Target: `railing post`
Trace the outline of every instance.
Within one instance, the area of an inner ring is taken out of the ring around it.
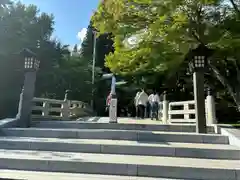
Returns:
[[[68,96],[69,90],[66,90],[65,93],[64,101],[62,107],[63,111],[62,109],[62,116],[64,120],[68,120],[69,119],[70,111],[70,101],[68,100]]]
[[[163,122],[163,124],[167,124],[168,122],[168,111],[169,107],[168,106],[167,95],[166,91],[164,91],[163,98],[163,111],[162,109],[163,114],[162,118]]]
[[[49,116],[49,102],[45,101],[43,103],[43,108],[42,115],[44,118]]]
[[[118,123],[117,118],[117,98],[116,94],[112,94],[110,105],[109,110],[109,123]]]
[[[16,117],[18,120],[21,116],[22,103],[23,99],[23,93],[24,89],[22,87],[22,90],[20,96],[18,108],[18,112],[16,116]]]
[[[115,75],[112,76],[111,91],[111,97],[109,111],[109,123],[118,123],[117,118],[117,107],[118,105],[117,103],[118,99],[117,101],[116,88],[116,79]]]
[[[184,120],[189,120],[189,114],[187,113],[185,113],[185,111],[188,111],[189,109],[189,103],[185,103],[183,104],[184,112],[184,116]]]
[[[208,92],[208,94],[206,98],[206,107],[207,123],[208,125],[215,124],[217,123],[216,116],[215,106],[215,102],[213,94],[211,89],[209,87]]]

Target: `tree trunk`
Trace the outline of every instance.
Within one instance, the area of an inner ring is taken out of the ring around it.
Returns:
[[[235,93],[234,90],[234,88],[233,88],[225,77],[221,75],[220,71],[213,65],[209,63],[209,65],[211,68],[215,77],[221,82],[223,86],[227,88],[227,90],[232,97],[234,101],[237,106],[238,111],[240,112],[240,91],[239,93]],[[236,90],[240,89],[240,87],[239,85],[236,89],[238,89]]]
[[[230,0],[231,3],[234,9],[237,14],[238,18],[240,18],[240,9],[239,11],[237,4],[233,1],[235,0]]]

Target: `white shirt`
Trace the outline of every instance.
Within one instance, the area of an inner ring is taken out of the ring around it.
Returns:
[[[137,99],[139,95],[141,92],[137,92],[136,97],[135,95],[134,102],[135,106],[137,106]]]
[[[158,103],[160,102],[160,98],[159,98],[158,94],[153,95],[155,94],[151,94],[148,98],[149,103],[152,104],[155,102],[159,102]]]
[[[136,99],[136,105],[142,105],[146,106],[148,101],[148,95],[143,91],[139,93]]]

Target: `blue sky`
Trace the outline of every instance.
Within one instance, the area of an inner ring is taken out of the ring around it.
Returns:
[[[51,13],[54,15],[55,19],[55,29],[54,36],[58,38],[63,43],[68,44],[72,46],[75,44],[80,44],[81,40],[83,37],[90,20],[90,18],[97,7],[100,1],[101,0],[20,0],[25,4],[32,4],[37,5],[42,12]]]

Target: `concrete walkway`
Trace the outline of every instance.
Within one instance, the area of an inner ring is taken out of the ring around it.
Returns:
[[[130,118],[126,117],[127,118],[123,117],[119,117],[118,119],[118,123],[123,124],[162,124],[162,121],[151,120],[150,118],[142,119],[137,119],[133,117],[128,117]],[[104,123],[108,123],[109,121],[109,117],[93,117],[89,118],[80,118],[76,121],[91,122]]]

